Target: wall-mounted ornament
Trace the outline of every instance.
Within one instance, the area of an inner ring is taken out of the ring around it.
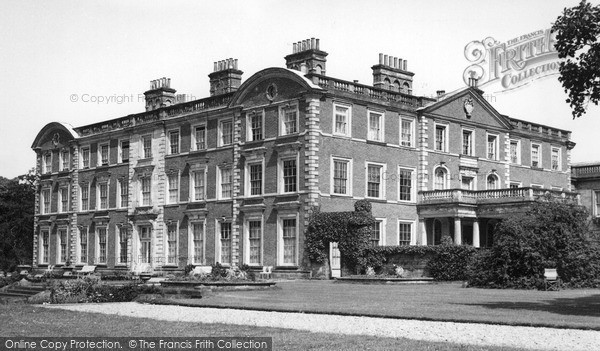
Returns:
[[[271,83],[267,88],[266,92],[266,96],[269,101],[273,101],[276,97],[278,93],[278,91],[277,86],[273,83]]]
[[[55,133],[52,138],[52,143],[54,147],[57,147],[58,146],[60,137],[58,133]]]
[[[473,110],[474,110],[474,103],[472,98],[470,97],[467,99],[465,99],[463,105],[465,113],[467,118],[471,118]]]

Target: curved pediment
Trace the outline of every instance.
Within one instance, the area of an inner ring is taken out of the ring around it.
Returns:
[[[69,145],[69,142],[77,138],[77,134],[70,125],[58,122],[51,122],[44,126],[37,135],[32,145],[32,149],[40,149],[45,150],[64,147]]]
[[[242,84],[232,99],[230,106],[251,106],[265,105],[295,98],[301,93],[323,91],[319,86],[314,84],[301,73],[297,71],[283,68],[268,68],[254,74]]]

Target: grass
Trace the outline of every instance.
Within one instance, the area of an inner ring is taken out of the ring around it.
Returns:
[[[400,350],[423,351],[513,351],[517,349],[501,347],[463,345],[365,336],[345,336],[275,328],[218,324],[206,324],[179,322],[167,322],[148,319],[50,309],[34,305],[11,304],[13,305],[0,305],[0,317],[4,322],[0,331],[0,337],[45,337],[49,336],[80,337],[156,337],[160,336],[179,337],[223,337],[230,336],[273,337],[273,350]]]
[[[432,320],[453,321],[528,326],[538,326],[600,330],[600,289],[548,291],[509,290],[463,288],[457,283],[435,284],[418,284],[392,285],[335,283],[330,281],[286,281],[278,283],[279,289],[269,290],[221,292],[201,299],[173,300],[167,302],[201,306],[307,312]]]

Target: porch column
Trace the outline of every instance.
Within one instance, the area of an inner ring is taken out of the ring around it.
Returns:
[[[461,245],[462,243],[462,228],[461,219],[460,217],[456,217],[454,220],[454,243],[457,245]]]
[[[420,245],[427,245],[427,234],[426,230],[425,219],[423,218],[419,218],[419,232],[421,236],[420,243]]]
[[[474,219],[473,224],[473,246],[476,247],[480,247],[480,238],[479,225],[479,221],[478,219]]]

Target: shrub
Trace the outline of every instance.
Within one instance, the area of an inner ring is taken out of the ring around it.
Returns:
[[[50,301],[57,304],[64,303],[103,302],[123,302],[132,301],[141,294],[162,294],[161,289],[152,285],[149,286],[130,283],[120,286],[102,283],[98,277],[90,276],[82,279],[78,279],[53,282],[50,293]]]
[[[544,268],[556,268],[561,279],[568,285],[575,287],[592,287],[599,286],[600,265],[598,261],[600,251],[599,246],[587,238],[587,210],[582,207],[548,199],[534,203],[524,214],[507,218],[497,226],[494,244],[489,253],[480,255],[474,260],[469,269],[469,284],[475,286],[510,288],[538,288],[543,286]]]
[[[476,248],[470,246],[448,245],[447,244],[434,247],[435,254],[427,263],[427,268],[432,278],[441,281],[446,281],[467,280],[467,268],[477,250]]]

